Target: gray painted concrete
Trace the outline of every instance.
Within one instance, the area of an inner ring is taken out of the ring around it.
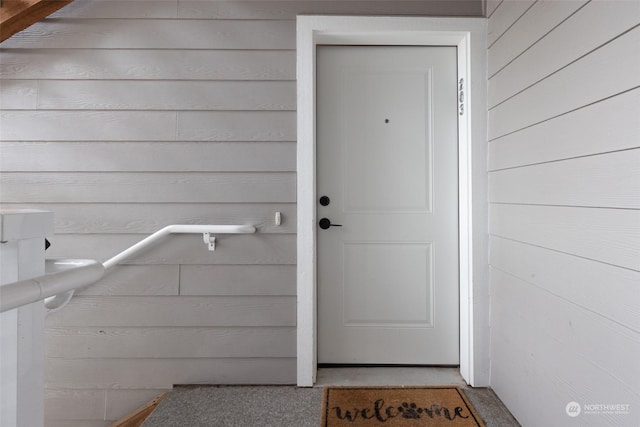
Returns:
[[[299,388],[292,386],[190,386],[176,387],[163,401],[145,422],[142,427],[206,427],[216,426],[233,427],[302,427],[319,426],[323,387],[329,385],[456,385],[462,387],[481,417],[488,427],[515,427],[520,426],[492,390],[487,388],[474,389],[465,385],[456,368],[327,368],[319,370],[317,385],[312,388]]]
[[[142,427],[248,427],[252,426],[295,427],[319,426],[322,397],[322,388],[299,388],[292,386],[190,386],[177,388],[167,396],[147,420],[143,423]]]

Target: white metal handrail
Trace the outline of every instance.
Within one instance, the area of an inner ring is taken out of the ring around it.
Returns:
[[[104,276],[105,270],[104,266],[96,260],[72,260],[77,264],[72,268],[67,269],[54,273],[45,275],[0,286],[0,313],[9,310],[82,287],[95,282]]]
[[[103,277],[108,271],[121,262],[144,250],[169,234],[203,234],[203,240],[211,251],[215,250],[215,234],[252,234],[256,232],[256,227],[249,225],[169,225],[154,233],[103,263],[93,260],[60,260],[68,267],[54,273],[41,276],[0,286],[0,313],[9,310],[47,298],[48,308],[56,311],[69,301],[75,290],[91,285]]]
[[[104,267],[108,270],[120,262],[143,250],[162,238],[170,234],[203,234],[203,238],[208,245],[210,250],[215,250],[215,237],[211,236],[213,234],[252,234],[256,232],[256,227],[249,225],[169,225],[151,235],[103,263]]]

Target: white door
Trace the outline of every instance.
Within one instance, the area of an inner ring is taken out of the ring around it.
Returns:
[[[457,365],[459,361],[458,192],[456,47],[383,46],[317,46],[317,154],[318,281],[318,363],[357,364],[434,364]]]

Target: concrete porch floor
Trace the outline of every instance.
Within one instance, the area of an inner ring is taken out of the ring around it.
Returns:
[[[462,387],[477,411],[488,427],[513,427],[520,426],[490,388],[472,388],[467,386],[456,368],[395,367],[387,368],[368,367],[364,368],[353,368],[319,368],[316,386],[309,388],[299,388],[292,386],[190,386],[176,387],[141,426],[146,427],[178,427],[185,426],[194,427],[229,426],[248,427],[319,427],[323,387],[329,385],[456,385]]]

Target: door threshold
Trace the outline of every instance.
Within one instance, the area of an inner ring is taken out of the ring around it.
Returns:
[[[381,363],[377,364],[365,363],[355,363],[351,364],[347,363],[318,363],[318,369],[327,368],[458,368],[459,370],[459,365],[454,365],[444,364],[440,365],[426,364],[403,364]]]
[[[315,387],[332,386],[435,386],[453,385],[466,386],[466,383],[462,377],[458,366],[408,366],[388,365],[384,366],[378,365],[318,365]]]

